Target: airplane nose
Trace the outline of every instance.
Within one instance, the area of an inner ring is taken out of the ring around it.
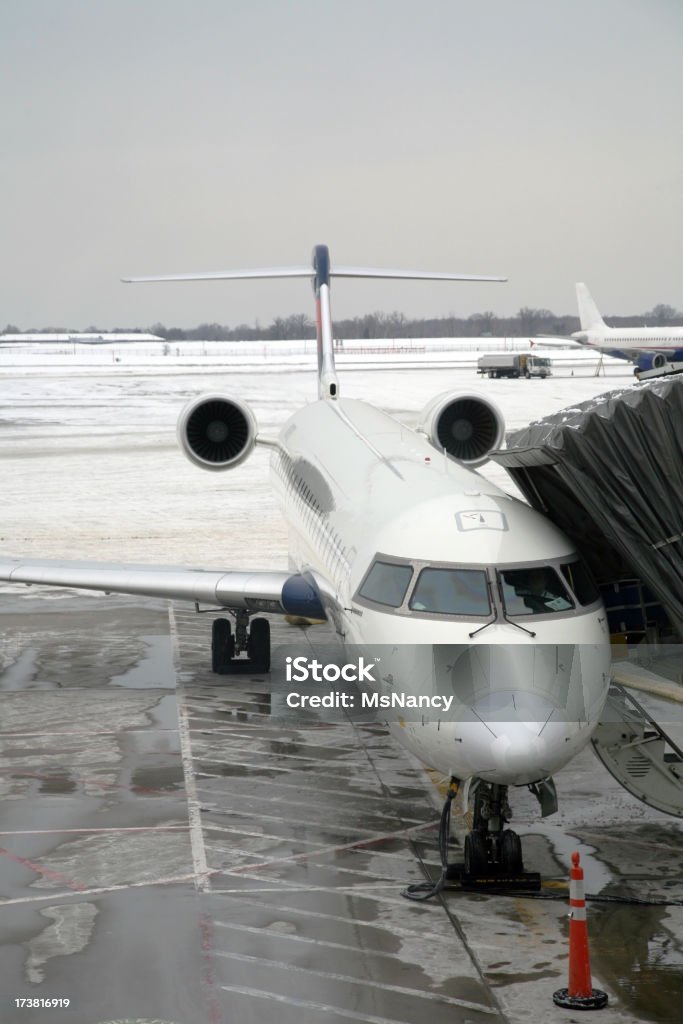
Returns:
[[[551,702],[537,694],[498,690],[493,700],[491,695],[472,704],[470,710],[474,718],[485,724],[489,734],[485,759],[489,772],[484,776],[495,782],[494,776],[504,778],[511,784],[520,785],[538,780],[549,775],[564,763],[566,722],[551,722],[556,709]]]
[[[530,735],[523,736],[506,734],[495,739],[490,751],[498,769],[505,773],[506,777],[525,778],[531,775],[531,780],[538,779],[540,774],[544,775],[549,774],[548,770],[542,768],[545,753],[544,744],[536,743]]]
[[[434,648],[435,678],[443,685],[450,685],[457,704],[469,708],[481,722],[539,723],[539,729],[548,720],[575,722],[585,720],[587,711],[592,703],[595,686],[603,682],[601,652],[590,645],[512,644],[488,645],[484,643],[457,648]]]
[[[555,769],[555,758],[551,757],[546,745],[539,733],[544,723],[505,723],[503,731],[493,740],[490,750],[493,771],[515,781],[511,784],[522,784],[538,780],[552,773]]]

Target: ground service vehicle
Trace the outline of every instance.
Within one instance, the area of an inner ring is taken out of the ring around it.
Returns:
[[[477,372],[490,378],[512,377],[517,378],[523,376],[527,378],[536,377],[544,378],[552,375],[551,367],[549,358],[525,353],[494,353],[484,355],[479,358]]]

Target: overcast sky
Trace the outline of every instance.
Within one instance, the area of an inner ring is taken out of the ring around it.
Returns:
[[[2,101],[0,326],[130,326],[268,322],[276,315],[313,311],[309,283],[267,281],[133,286],[119,283],[121,275],[305,264],[314,243],[327,242],[337,263],[508,275],[510,283],[479,285],[338,281],[333,287],[333,312],[342,317],[395,308],[409,315],[467,315],[484,309],[510,315],[524,305],[575,313],[574,282],[586,281],[603,313],[628,314],[665,302],[683,308],[683,132],[683,3],[671,0],[261,0],[4,0],[0,9],[0,78]]]

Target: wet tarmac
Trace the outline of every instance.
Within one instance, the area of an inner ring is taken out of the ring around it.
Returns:
[[[514,826],[524,838],[526,866],[543,874],[547,901],[450,892],[426,904],[410,903],[399,895],[406,884],[438,874],[436,843],[439,796],[432,779],[394,741],[382,723],[283,717],[267,676],[215,676],[207,669],[211,615],[196,615],[191,607],[115,598],[5,591],[0,600],[0,1022],[98,1024],[115,1021],[161,1021],[170,1024],[346,1024],[351,1020],[387,1024],[567,1021],[578,1015],[552,1005],[552,992],[566,985],[568,928],[564,886],[572,849],[580,849],[588,893],[678,901],[683,895],[682,826],[631,799],[587,752],[557,779],[561,811],[541,822],[534,799],[524,790],[513,793]],[[596,902],[588,908],[594,982],[611,996],[601,1022],[679,1021],[683,992],[683,908]],[[330,643],[325,626],[296,631],[296,643],[317,647]],[[21,1000],[70,999],[69,1007],[19,1006]],[[276,640],[292,644],[292,627],[274,622]]]

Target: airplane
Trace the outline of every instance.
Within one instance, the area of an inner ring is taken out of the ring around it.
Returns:
[[[636,362],[636,373],[656,369],[664,369],[670,363],[683,361],[683,327],[610,328],[605,323],[585,283],[576,283],[576,291],[581,329],[570,337],[582,345],[594,348],[603,353]]]
[[[129,279],[138,281],[303,277],[312,280],[317,310],[318,398],[293,414],[275,438],[260,434],[253,410],[241,398],[217,393],[194,397],[179,415],[178,437],[181,450],[197,467],[214,472],[234,470],[260,445],[270,449],[272,481],[289,527],[289,569],[251,572],[0,557],[0,579],[14,583],[52,585],[190,601],[226,610],[212,625],[211,666],[217,672],[270,671],[270,624],[264,613],[328,621],[348,654],[380,651],[379,676],[368,687],[391,704],[395,694],[435,698],[432,710],[391,720],[390,727],[400,743],[474,799],[473,827],[465,839],[465,871],[521,872],[523,865],[520,836],[510,829],[509,787],[528,786],[546,815],[558,806],[552,777],[589,743],[606,701],[610,679],[610,642],[602,599],[573,543],[546,518],[476,472],[504,439],[504,419],[494,403],[476,394],[451,392],[436,396],[423,411],[414,430],[367,402],[343,397],[335,366],[329,289],[332,277],[500,281],[506,278],[332,266],[327,246],[317,245],[310,266]]]

